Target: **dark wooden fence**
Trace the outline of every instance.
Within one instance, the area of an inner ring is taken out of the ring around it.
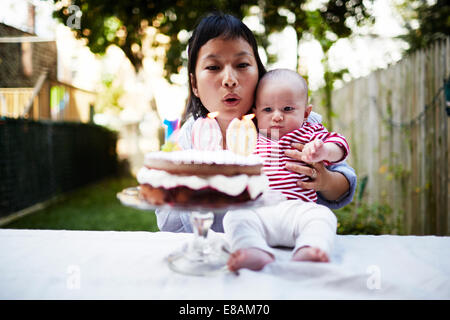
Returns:
[[[92,182],[117,172],[117,164],[116,147],[117,137],[116,133],[97,125],[72,122],[33,121],[22,119],[0,118],[0,218],[42,202],[62,193]]]

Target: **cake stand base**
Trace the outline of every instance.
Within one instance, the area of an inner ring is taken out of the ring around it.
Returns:
[[[118,198],[124,205],[145,211],[152,211],[156,209],[164,209],[184,212],[187,210],[191,210],[190,219],[194,234],[193,240],[189,242],[179,251],[172,253],[166,258],[170,269],[176,272],[189,275],[204,276],[217,274],[226,272],[230,251],[224,243],[219,241],[215,242],[208,238],[208,232],[213,223],[214,217],[218,213],[225,214],[228,210],[233,210],[247,208],[254,208],[271,205],[286,199],[280,192],[275,192],[267,191],[257,199],[244,203],[234,204],[218,208],[210,208],[203,206],[191,206],[153,205],[148,203],[140,198],[139,187],[130,187],[117,194]]]
[[[180,251],[172,253],[166,258],[170,269],[176,272],[189,275],[202,276],[214,275],[224,273],[228,270],[226,265],[229,255],[221,250],[213,251],[208,251],[203,254],[197,250],[194,250],[188,242]]]

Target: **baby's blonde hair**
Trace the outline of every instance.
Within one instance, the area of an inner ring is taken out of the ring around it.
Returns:
[[[264,74],[258,84],[259,89],[260,85],[266,81],[271,80],[289,80],[293,82],[297,82],[300,87],[305,91],[306,105],[308,102],[308,86],[306,80],[300,75],[296,72],[290,69],[278,68],[279,69],[275,69],[271,70]]]

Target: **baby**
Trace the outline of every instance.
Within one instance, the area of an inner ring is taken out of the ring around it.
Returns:
[[[291,143],[303,143],[302,160],[309,163],[324,161],[325,165],[342,161],[347,157],[349,150],[348,145],[344,137],[337,133],[327,131],[325,127],[319,123],[308,123],[307,119],[311,112],[312,106],[308,104],[308,88],[305,80],[295,72],[287,69],[276,69],[265,74],[258,86],[256,96],[256,106],[253,110],[256,116],[259,134],[256,152],[266,161],[265,171],[272,183],[272,188],[279,190],[285,194],[288,199],[301,199],[316,202],[317,196],[315,190],[305,190],[293,185],[288,180],[309,179],[306,177],[289,171],[284,166],[289,162],[296,161],[284,156],[284,151],[291,150]],[[282,179],[278,176],[283,173]],[[293,179],[288,179],[287,174]]]
[[[224,217],[224,229],[233,251],[228,262],[229,270],[235,271],[241,268],[259,270],[275,259],[272,247],[277,246],[294,247],[292,261],[313,261],[328,262],[336,231],[337,223],[335,216],[327,207],[316,204],[317,196],[315,190],[306,190],[297,185],[298,178],[304,181],[309,177],[288,170],[285,165],[294,160],[284,155],[285,150],[292,150],[291,143],[301,143],[305,145],[302,152],[302,160],[306,162],[315,162],[324,161],[326,165],[344,160],[349,152],[348,144],[343,136],[326,130],[321,124],[312,124],[306,121],[313,107],[308,104],[307,84],[305,80],[295,72],[285,69],[276,69],[265,74],[258,84],[254,112],[256,116],[259,133],[256,151],[264,160],[264,172],[268,176],[270,188],[282,192],[287,200],[273,206],[259,208],[252,210],[239,210],[231,211]]]

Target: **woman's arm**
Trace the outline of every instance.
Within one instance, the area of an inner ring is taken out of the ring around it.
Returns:
[[[165,209],[156,209],[155,212],[157,220],[157,224],[160,231],[177,232],[193,232],[192,227],[189,221],[190,212],[186,212],[174,211]]]
[[[181,211],[156,209],[155,212],[157,220],[157,224],[160,231],[173,232],[193,233],[192,225],[190,221],[191,212],[187,211]],[[211,230],[218,232],[224,232],[223,225],[223,219],[224,215],[216,214],[214,218],[213,224],[211,226]]]
[[[326,167],[327,171],[333,173],[334,177],[330,182],[333,183],[340,183],[348,185],[348,189],[341,193],[340,194],[341,190],[335,191],[337,192],[333,194],[326,191],[318,191],[318,203],[326,206],[332,209],[338,209],[345,206],[351,202],[355,193],[357,184],[357,177],[355,172],[353,168],[349,166],[346,162],[341,162],[343,163],[336,164]],[[347,180],[344,182],[340,179]]]
[[[344,162],[331,165],[325,168],[329,170],[319,170],[324,166],[320,167],[321,164],[315,164],[319,166],[314,168],[317,170],[316,174],[317,178],[316,185],[317,189],[313,187],[318,193],[318,199],[317,203],[322,204],[332,209],[338,209],[350,203],[353,199],[355,193],[357,182],[357,177],[353,168]],[[312,111],[307,119],[308,122],[313,123],[321,123],[323,119],[321,115]],[[323,186],[318,185],[322,173],[330,173],[330,175],[326,176],[324,180],[327,183]],[[302,147],[296,148],[301,151]],[[305,173],[307,175],[311,177],[311,174]],[[331,189],[332,185],[334,185],[334,189]]]
[[[291,163],[286,164],[286,168],[296,172],[310,177],[312,181],[299,181],[298,183],[302,188],[313,189],[318,192],[318,203],[326,206],[332,209],[337,209],[346,205],[352,201],[356,188],[356,175],[353,169],[344,162],[325,167],[322,162],[310,164],[312,166],[307,166]],[[286,150],[286,155],[294,159],[300,160],[302,156],[300,151],[304,148],[302,144],[293,144],[291,145],[298,150]]]

